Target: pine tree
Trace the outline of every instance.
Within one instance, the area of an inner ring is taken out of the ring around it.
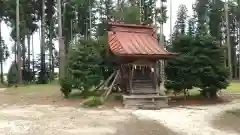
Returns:
[[[194,45],[195,44],[191,44],[193,40],[193,38],[187,35],[181,35],[173,39],[173,41],[171,51],[173,52],[180,53],[178,56],[172,59],[168,60],[165,70],[167,80],[165,82],[165,87],[169,90],[174,90],[175,92],[179,92],[184,91],[190,89],[192,89],[195,83],[195,79],[196,81],[198,79],[193,75],[192,70],[192,66],[194,58],[195,57],[191,55],[191,50]]]
[[[196,2],[194,6],[193,5],[194,9],[193,7],[195,14],[196,12],[197,22],[197,33],[198,31],[197,35],[199,36],[208,34],[208,29],[209,11],[210,0],[196,0]]]
[[[186,34],[186,29],[187,21],[186,23],[187,19],[187,7],[184,5],[180,5],[177,13],[177,19],[176,24],[174,28],[174,30],[173,37],[177,37],[177,36]]]
[[[188,27],[187,31],[187,35],[188,35],[193,38],[195,37],[196,33],[196,29],[194,25],[195,25],[195,19],[194,18],[190,18],[188,21],[187,27]]]
[[[209,16],[209,25],[210,35],[216,38],[216,40],[221,40],[221,34],[222,14],[223,14],[222,10],[224,7],[223,2],[220,0],[215,0],[210,2],[209,11],[210,9]]]
[[[195,46],[195,47],[192,52],[194,52],[191,54],[195,56],[195,60],[193,61],[194,65],[195,66],[191,67],[197,71],[193,73],[198,77],[198,81],[196,86],[202,89],[202,94],[205,95],[212,97],[216,97],[217,90],[224,89],[229,85],[228,78],[229,74],[228,70],[224,65],[224,48],[220,46],[219,42],[214,39],[213,37],[209,36],[203,36],[201,37],[196,39]]]

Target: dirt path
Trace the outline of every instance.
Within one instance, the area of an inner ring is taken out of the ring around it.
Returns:
[[[67,100],[63,98],[59,91],[57,86],[52,86],[46,87],[44,86],[40,88],[36,87],[26,89],[22,88],[13,88],[0,92],[0,134],[3,135],[73,135],[178,135],[167,128],[160,124],[152,120],[141,120],[137,119],[135,115],[133,115],[131,111],[126,111],[119,109],[109,108],[109,107],[101,109],[96,110],[92,109],[86,109],[80,108],[79,104],[81,100],[79,99],[71,99]]]
[[[240,109],[240,102],[236,101],[237,102],[230,102],[232,103],[214,105],[198,106],[189,106],[172,108],[161,110],[152,111],[146,110],[138,110],[134,112],[135,115],[140,118],[151,120],[156,120],[157,122],[162,124],[166,126],[173,131],[186,135],[239,135],[239,122],[236,118],[233,122],[231,119],[225,119],[221,121],[220,125],[225,125],[232,121],[235,126],[230,130],[224,130],[227,128],[213,126],[212,121],[216,119],[219,119],[219,114],[220,114],[228,110],[236,110]]]
[[[238,109],[231,109],[221,113],[220,112],[216,118],[215,116],[215,118],[212,122],[212,123],[214,127],[219,129],[223,129],[227,131],[231,131],[236,132],[239,134],[240,134],[240,125],[239,127],[240,121],[240,108]]]
[[[124,123],[123,125],[122,123],[120,127],[114,135],[178,135],[178,134],[172,131],[164,126],[160,124],[155,121],[149,120],[141,120],[135,117],[132,117],[129,121]]]
[[[0,110],[0,129],[1,135],[54,135],[58,134],[59,135],[147,135],[178,135],[174,133],[167,128],[151,120],[140,120],[135,117],[131,113],[123,111],[121,112],[113,110],[91,110],[80,108],[79,109],[71,107],[56,107],[48,105],[28,105],[24,106],[14,106],[2,107]]]
[[[219,105],[199,106],[187,106],[184,108],[178,107],[153,111],[147,110],[125,110],[118,106],[120,108],[115,108],[110,104],[111,107],[107,106],[100,109],[84,109],[79,106],[81,99],[77,98],[73,99],[64,99],[59,91],[59,87],[55,85],[40,85],[41,87],[37,86],[31,87],[33,86],[7,89],[4,91],[0,92],[0,134],[3,135],[77,135],[211,135],[240,135],[237,129],[239,126],[237,119],[235,118],[221,121],[223,123],[219,127],[213,126],[212,121],[216,120],[222,112],[235,108],[236,109],[240,107],[240,102]],[[234,121],[235,120],[236,129],[228,129],[223,126]]]

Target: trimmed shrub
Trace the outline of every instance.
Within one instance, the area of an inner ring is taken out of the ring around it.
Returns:
[[[18,83],[18,73],[17,64],[16,63],[12,63],[8,72],[7,77],[8,85],[13,85]]]
[[[60,89],[62,93],[63,93],[65,98],[69,98],[68,97],[72,90],[72,85],[70,79],[66,78],[60,80],[60,84],[61,88]]]

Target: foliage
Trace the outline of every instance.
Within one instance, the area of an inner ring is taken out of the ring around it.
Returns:
[[[221,30],[222,20],[222,15],[221,17],[222,11],[220,10],[224,8],[223,2],[219,0],[215,0],[217,1],[212,1],[210,4],[209,22],[209,28],[211,36],[215,37],[217,40],[221,40],[221,34],[222,34]]]
[[[66,77],[65,78],[60,80],[60,84],[61,88],[60,89],[63,94],[64,94],[65,98],[69,98],[68,97],[72,90],[72,84],[70,79]]]
[[[216,92],[221,89],[225,89],[228,85],[229,84],[228,79],[229,74],[228,70],[224,65],[224,50],[214,38],[210,36],[204,36],[195,40],[195,46],[196,46],[193,50],[193,55],[195,55],[194,65],[193,68],[198,69],[195,75],[199,77],[199,81],[196,86],[200,88],[204,91],[210,92],[209,93],[211,97],[215,97],[216,96]]]
[[[92,96],[90,97],[85,101],[82,103],[83,106],[88,107],[95,107],[103,104],[103,98],[102,97]]]
[[[68,68],[69,76],[71,76],[72,82],[74,87],[79,89],[82,90],[88,90],[93,86],[94,86],[98,85],[103,78],[103,74],[102,69],[104,66],[102,64],[104,60],[102,55],[101,55],[104,50],[104,48],[103,44],[99,44],[97,41],[91,40],[81,40],[76,44],[71,46],[75,47],[70,51],[68,58]]]
[[[193,38],[187,35],[183,35],[173,40],[173,46],[172,51],[180,53],[179,56],[168,61],[166,68],[167,81],[165,83],[166,89],[172,89],[178,92],[187,89],[192,89],[193,87],[197,87],[201,88],[204,93],[207,92],[213,97],[216,96],[216,92],[221,89],[223,89],[227,87],[229,83],[227,79],[228,75],[227,68],[224,67],[223,52],[223,48],[219,46],[219,44],[215,39],[210,36],[202,36],[199,38]]]
[[[209,7],[210,1],[208,0],[196,0],[194,7],[193,5],[194,11],[196,13],[197,23],[197,33],[198,31],[197,36],[199,36],[204,35],[208,33],[208,23]]]
[[[18,72],[17,65],[14,61],[11,65],[7,75],[8,84],[11,85],[19,83],[18,82]]]
[[[186,26],[187,14],[187,7],[184,5],[180,5],[177,13],[177,19],[176,24],[174,28],[174,32],[173,34],[174,38],[176,36],[182,35],[180,34],[185,34],[186,30]]]
[[[191,53],[191,47],[193,46],[192,42],[192,38],[189,36],[183,35],[174,39],[171,52],[172,51],[179,53],[180,53],[177,57],[170,60],[167,63],[165,71],[167,78],[166,82],[165,83],[165,87],[168,89],[172,89],[177,92],[179,92],[185,89],[192,89],[194,85],[196,79],[195,76],[190,72],[192,72],[192,68],[191,67],[193,63],[194,57]]]
[[[65,45],[64,50],[60,49],[58,50],[68,52],[68,70],[70,79],[76,88],[83,90],[87,90],[93,85],[97,85],[99,81],[107,78],[112,72],[114,68],[110,58],[105,57],[105,52],[106,38],[107,22],[115,19],[120,20],[126,23],[131,23],[140,24],[140,17],[142,22],[146,22],[156,19],[157,28],[167,20],[166,11],[167,13],[166,0],[160,0],[161,6],[156,8],[157,0],[141,0],[141,5],[136,0],[118,0],[117,2],[112,0],[72,0],[63,2],[61,6],[62,10],[63,34]],[[170,61],[166,70],[169,79],[166,84],[167,87],[173,87],[179,90],[189,88],[196,86],[204,89],[224,88],[227,83],[225,77],[227,74],[222,65],[219,67],[220,59],[214,58],[217,56],[222,59],[221,53],[222,49],[219,50],[213,47],[219,44],[211,41],[218,41],[222,46],[226,41],[226,24],[224,12],[224,2],[220,0],[208,1],[210,0],[196,0],[196,3],[193,5],[194,15],[189,18],[187,16],[187,10],[185,5],[180,5],[177,20],[173,35],[174,37],[173,46],[168,47],[173,51],[180,52],[180,56]],[[57,26],[56,1],[52,0],[20,0],[20,35],[22,56],[21,56],[23,68],[23,80],[30,81],[35,81],[35,73],[42,73],[38,82],[44,83],[54,75],[54,56],[56,51],[53,42],[57,32]],[[240,9],[240,5],[239,0],[232,0],[228,2],[229,4],[229,16],[230,38],[232,66],[234,78],[240,75],[240,71],[237,67],[239,65],[239,47],[240,27],[240,17],[239,13]],[[46,16],[45,27],[46,43],[45,50],[40,51],[42,59],[35,65],[30,59],[30,36],[34,34],[39,28],[38,23],[43,18],[42,16]],[[0,0],[0,19],[8,24],[12,29],[11,38],[16,41],[16,0]],[[84,40],[71,44],[72,38],[77,34],[91,41]],[[2,44],[0,56],[3,62],[7,58],[5,44]],[[42,15],[42,2],[45,2],[46,12]],[[47,50],[49,55],[49,62],[45,61],[45,54]],[[17,75],[15,75],[15,83],[17,83]],[[217,59],[213,62],[207,59]],[[218,67],[211,66],[214,64],[219,66]],[[208,75],[202,75],[202,73],[208,73]],[[141,6],[142,13],[139,12]],[[44,65],[47,64],[40,69],[41,65]],[[57,64],[62,63],[59,60]],[[97,38],[98,41],[92,40]],[[215,76],[218,72],[219,76]],[[196,68],[194,71],[192,67]],[[207,37],[208,34],[212,35]],[[186,22],[188,19],[188,25]],[[210,54],[214,54],[214,57]]]
[[[121,20],[122,17],[123,18],[125,19],[121,21],[125,22],[123,23],[136,24],[140,24],[140,20],[139,7],[135,6],[130,7],[126,6],[127,7],[122,7],[122,9],[121,10],[117,10],[114,14],[115,17],[116,15],[116,19]]]

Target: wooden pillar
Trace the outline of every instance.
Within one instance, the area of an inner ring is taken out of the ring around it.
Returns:
[[[159,96],[159,90],[158,77],[158,66],[157,61],[154,65],[154,79],[156,88],[156,92]]]
[[[120,84],[120,88],[122,88],[124,87],[122,87],[124,83],[125,85],[124,81],[123,77],[124,79],[124,74],[123,76],[124,72],[124,68],[123,65],[120,65],[120,76],[121,80],[119,86]],[[125,89],[122,89],[124,93],[125,92],[128,91],[124,88]]]
[[[161,82],[159,86],[160,87],[160,91],[159,91],[161,95],[165,95],[165,91],[164,93],[165,87],[164,88],[165,78],[165,68],[164,64],[166,64],[164,62],[166,61],[162,60],[160,62],[161,67],[160,72],[161,78]]]
[[[129,65],[129,84],[130,92],[133,93],[132,81],[133,77],[133,66],[131,65]]]
[[[134,69],[134,65],[132,65],[131,70],[131,82],[132,94],[133,92],[133,81]]]

